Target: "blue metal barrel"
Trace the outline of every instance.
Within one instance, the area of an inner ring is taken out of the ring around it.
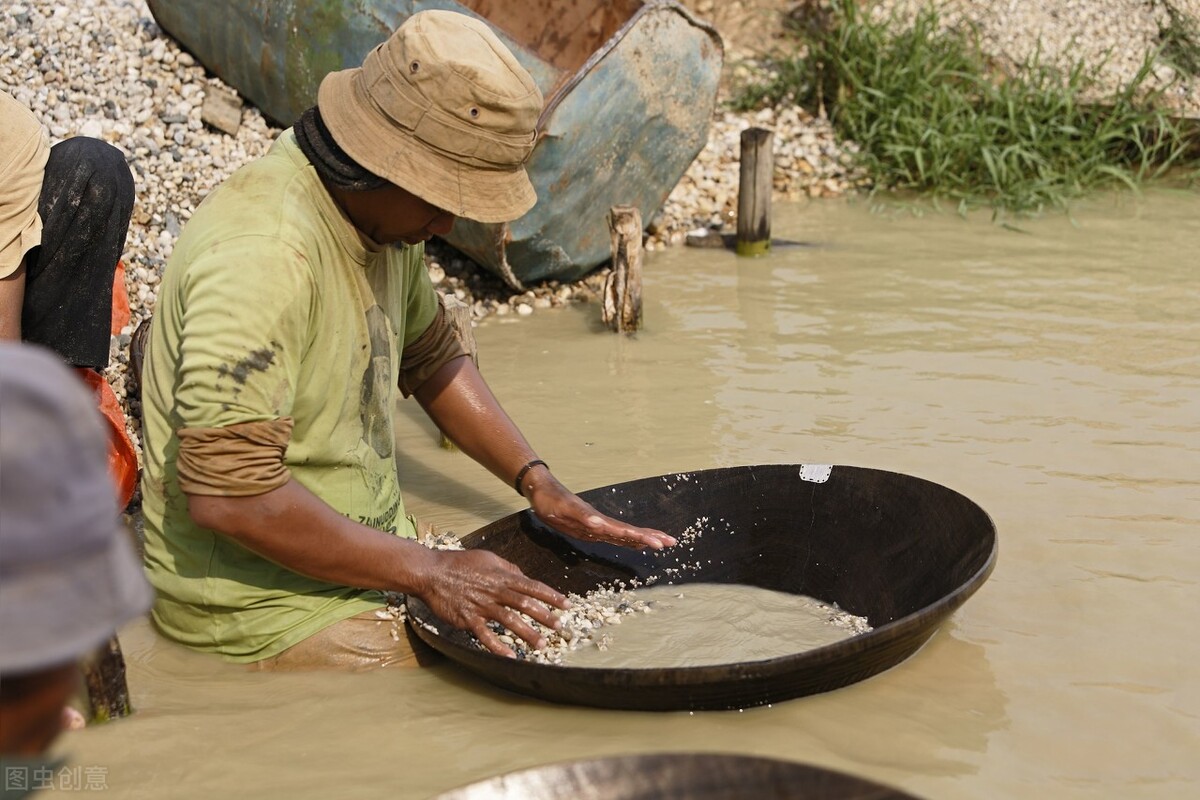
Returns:
[[[526,0],[520,4],[496,0],[203,0],[147,0],[157,23],[205,66],[280,125],[290,125],[315,99],[320,80],[329,72],[352,67],[413,13],[434,8],[470,14],[486,21],[531,74],[547,99],[540,123],[540,137],[527,166],[539,203],[521,219],[505,224],[483,224],[461,219],[445,240],[519,289],[530,282],[577,279],[609,259],[610,239],[605,216],[613,205],[635,205],[649,221],[706,142],[715,104],[724,51],[719,35],[673,0]]]

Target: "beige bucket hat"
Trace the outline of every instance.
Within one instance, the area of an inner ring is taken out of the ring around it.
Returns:
[[[367,55],[361,67],[328,74],[319,86],[318,103],[322,119],[339,146],[362,167],[440,208],[461,217],[486,223],[516,220],[534,206],[536,194],[523,167],[536,142],[536,124],[544,100],[533,79],[486,24],[468,15],[435,9],[412,15],[385,41]]]

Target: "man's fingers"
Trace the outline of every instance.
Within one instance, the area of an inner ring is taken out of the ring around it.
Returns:
[[[636,527],[603,514],[581,498],[557,484],[558,494],[544,497],[539,493],[534,496],[533,511],[545,523],[570,536],[586,541],[600,541],[633,548],[659,550],[676,545],[677,539],[657,529]]]
[[[547,605],[564,610],[570,608],[571,604],[567,597],[545,584],[531,579],[526,578],[526,583],[517,588],[520,594],[538,600]]]
[[[663,532],[655,529],[635,527],[593,515],[586,519],[587,531],[583,538],[597,539],[620,545],[642,549],[648,548],[658,550],[676,545],[678,540]]]
[[[545,647],[547,642],[544,636],[538,629],[528,622],[517,613],[509,609],[506,609],[498,615],[498,621],[514,635],[522,639],[534,649],[541,649]]]
[[[501,625],[515,636],[523,640],[533,649],[543,649],[547,643],[545,636],[536,626],[523,617],[522,613],[548,628],[556,628],[558,620],[545,605],[525,595],[517,595],[485,616],[479,616],[470,629],[483,646],[495,654],[510,657],[516,655],[511,647],[490,627],[488,618]]]
[[[480,618],[478,622],[470,629],[480,643],[488,650],[497,655],[510,658],[515,658],[516,654],[511,648],[501,641],[498,635],[488,627],[486,621]]]
[[[655,530],[643,529],[641,535],[648,538],[651,543],[651,547],[657,549],[661,549],[674,546],[678,543],[677,539],[663,532]]]
[[[516,566],[495,554],[484,550],[468,550],[447,554],[443,580],[434,582],[432,589],[424,599],[436,613],[456,627],[471,632],[485,649],[495,654],[508,657],[515,656],[509,635],[502,640],[495,627],[500,624],[535,649],[545,647],[545,635],[534,623],[553,629],[558,623],[550,608],[568,608],[570,604],[566,597],[548,586],[527,576]]]
[[[524,611],[537,619],[538,616],[529,612],[525,605],[532,598],[559,609],[566,609],[570,607],[570,602],[565,596],[543,583],[527,576],[517,567],[509,562],[502,562],[509,567],[516,577],[509,582],[508,593],[499,599],[504,605]],[[550,613],[544,608],[533,602],[532,607],[544,614]]]
[[[515,595],[505,602],[508,607],[524,614],[546,627],[553,629],[558,626],[558,619],[545,602],[526,595]]]
[[[560,622],[552,609],[565,609],[571,606],[566,597],[543,583],[530,579],[518,570],[512,580],[505,581],[507,586],[494,587],[488,599],[480,597],[474,618],[467,627],[485,648],[498,655],[507,656],[515,655],[510,645],[500,638],[489,622],[500,624],[515,636],[526,642],[532,649],[543,649],[546,645],[545,633],[532,623],[554,630]]]
[[[643,529],[626,530],[621,532],[623,538],[615,543],[623,544],[641,549],[647,548],[658,550],[673,546],[677,543],[674,538],[660,532]]]

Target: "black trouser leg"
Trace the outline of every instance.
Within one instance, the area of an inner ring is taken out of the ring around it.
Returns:
[[[42,245],[31,252],[26,265],[26,283],[22,316],[22,339],[52,348],[71,365],[101,369],[108,365],[110,344],[113,274],[125,244],[134,198],[134,180],[121,152],[103,141],[78,136],[51,147],[38,209],[43,221]]]

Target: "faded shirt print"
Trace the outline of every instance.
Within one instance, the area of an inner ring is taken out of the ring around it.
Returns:
[[[380,458],[390,458],[394,451],[394,439],[390,403],[394,395],[391,386],[391,335],[385,314],[378,305],[373,305],[366,311],[366,320],[370,341],[370,359],[363,377],[360,399],[360,414],[363,430],[363,441],[371,447]]]

